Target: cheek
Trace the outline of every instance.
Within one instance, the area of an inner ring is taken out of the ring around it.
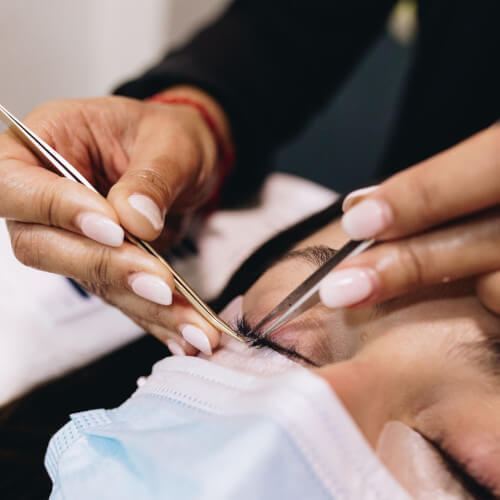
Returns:
[[[352,328],[345,322],[345,318],[341,311],[334,311],[327,309],[323,306],[319,306],[317,311],[309,317],[304,319],[304,324],[303,331],[309,334],[305,337],[317,342],[318,357],[321,365],[348,360],[352,358],[360,348],[361,342],[356,330]]]

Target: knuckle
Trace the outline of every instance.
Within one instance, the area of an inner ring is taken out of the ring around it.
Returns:
[[[152,303],[148,303],[145,307],[145,315],[148,319],[149,323],[152,325],[156,325],[164,327],[166,326],[165,321],[164,309],[160,306],[156,304]]]
[[[41,256],[35,235],[31,225],[20,223],[14,223],[10,229],[11,243],[14,255],[18,261],[27,266],[39,269],[41,268]]]
[[[419,175],[413,175],[411,181],[412,203],[418,207],[419,218],[425,226],[433,225],[437,216],[440,214],[440,209],[438,200],[440,200],[440,196],[438,196],[432,184],[429,183],[426,175],[421,175],[420,171],[414,172]]]
[[[146,186],[148,191],[156,201],[162,201],[172,199],[173,193],[174,195],[168,176],[164,173],[169,170],[176,170],[180,168],[179,164],[166,156],[163,156],[152,160],[149,166],[134,173],[134,183],[141,185]]]
[[[109,292],[109,287],[105,284],[98,282],[87,280],[78,281],[86,291],[87,290],[90,294],[100,297],[102,300],[111,305],[115,305],[114,301],[113,301]]]
[[[396,246],[396,250],[398,266],[398,270],[402,281],[406,287],[415,286],[419,286],[425,284],[425,263],[426,259],[422,257],[421,253],[411,241]]]
[[[103,246],[102,246],[91,255],[92,263],[89,267],[89,277],[88,281],[92,282],[97,287],[102,287],[110,284],[110,269],[111,253],[109,249]]]
[[[54,182],[48,185],[44,185],[35,195],[35,206],[38,206],[40,217],[40,223],[49,226],[56,226],[59,218],[58,216],[60,207],[60,186],[59,182]]]

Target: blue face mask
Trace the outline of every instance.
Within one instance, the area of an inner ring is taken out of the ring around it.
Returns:
[[[72,415],[71,421],[52,438],[46,457],[46,466],[54,484],[51,499],[177,499],[332,499],[407,499],[407,495],[382,465],[327,384],[307,370],[287,361],[275,374],[256,374],[257,370],[237,371],[200,358],[178,357],[163,360],[155,366],[152,374],[130,399],[117,409],[85,412]]]

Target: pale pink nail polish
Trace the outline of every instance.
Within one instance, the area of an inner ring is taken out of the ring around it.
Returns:
[[[370,269],[356,268],[352,268],[333,272],[329,275],[321,282],[319,292],[321,300],[325,305],[331,308],[341,308],[356,304],[368,298],[374,292],[375,286],[375,279],[374,272]]]
[[[390,226],[393,220],[393,214],[391,209],[388,204],[380,200],[370,200],[365,200],[354,206],[345,213],[342,218],[342,226],[345,232],[354,240],[360,240],[374,237]]]
[[[166,343],[168,348],[173,356],[184,356],[186,355],[184,350],[181,345],[176,342],[175,341],[170,339]]]
[[[78,215],[76,219],[76,223],[84,235],[93,240],[106,245],[114,247],[118,247],[122,245],[124,240],[124,231],[120,226],[110,219],[100,214],[89,212],[85,212]]]
[[[135,273],[129,276],[128,281],[130,286],[135,294],[143,298],[158,304],[167,306],[172,304],[172,292],[169,286],[159,277],[143,272]]]
[[[342,209],[344,212],[348,210],[359,197],[365,196],[373,192],[379,188],[379,185],[373,185],[353,191],[346,196],[344,200],[342,205]]]
[[[207,336],[201,329],[192,325],[187,324],[179,325],[179,329],[183,338],[190,344],[200,351],[206,355],[211,355],[212,353],[211,345]]]
[[[164,215],[154,201],[148,196],[136,193],[131,195],[128,199],[128,203],[138,212],[142,215],[150,222],[154,229],[159,231],[163,228],[164,224]]]

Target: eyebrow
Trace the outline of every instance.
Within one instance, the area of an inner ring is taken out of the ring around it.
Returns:
[[[480,340],[476,340],[459,344],[453,350],[456,354],[463,356],[465,355],[468,359],[478,365],[487,375],[492,376],[498,381],[500,378],[500,332],[496,332],[487,334],[487,337]]]
[[[324,245],[313,245],[315,246],[310,246],[300,249],[289,251],[279,258],[273,265],[275,265],[279,262],[293,258],[300,258],[305,261],[318,267],[322,265],[332,258],[336,254],[338,250],[332,248]]]

